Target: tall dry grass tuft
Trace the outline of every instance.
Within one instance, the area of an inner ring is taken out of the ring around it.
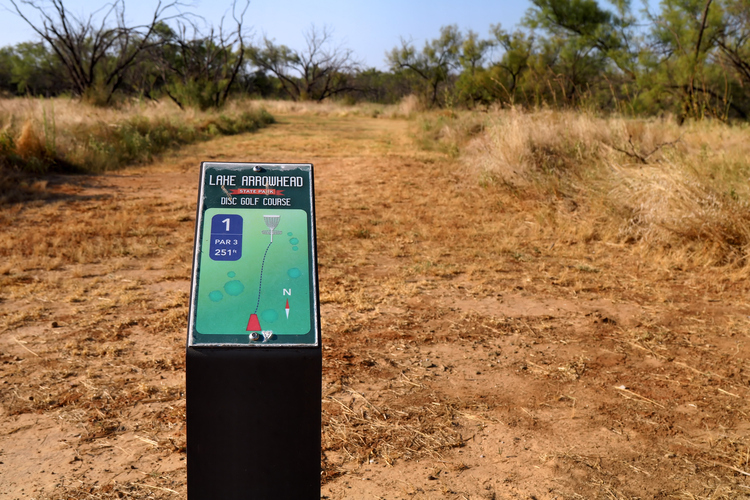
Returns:
[[[606,118],[580,113],[542,110],[533,112],[506,110],[491,113],[485,118],[484,131],[462,149],[464,161],[479,171],[483,184],[496,185],[519,200],[534,203],[542,218],[551,223],[546,229],[552,238],[574,240],[584,237],[634,245],[645,252],[659,251],[669,266],[726,266],[749,270],[750,234],[750,145],[747,126],[731,126],[707,121],[680,126],[671,120]]]
[[[20,133],[15,143],[15,149],[17,154],[25,160],[27,160],[34,157],[41,158],[45,155],[45,149],[42,141],[37,134],[32,120],[27,119],[23,125]]]
[[[472,159],[483,171],[502,178],[506,182],[519,184],[540,182],[540,175],[559,176],[567,172],[575,171],[579,166],[601,159],[601,149],[605,136],[601,125],[581,114],[552,111],[542,111],[534,113],[527,113],[514,109],[506,112],[500,112],[488,117],[486,125],[487,131],[469,146],[468,150],[472,152]]]
[[[425,111],[426,107],[419,97],[413,94],[410,94],[401,99],[396,108],[396,115],[404,117],[413,117],[416,113]]]

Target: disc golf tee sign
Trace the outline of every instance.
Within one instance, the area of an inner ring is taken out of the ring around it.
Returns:
[[[316,269],[312,164],[204,163],[201,167],[201,179],[196,232],[189,323],[189,346],[317,346],[319,342],[318,299]]]

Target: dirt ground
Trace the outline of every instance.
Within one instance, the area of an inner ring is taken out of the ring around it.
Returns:
[[[284,115],[276,125],[254,134],[223,138],[180,150],[149,166],[98,176],[53,177],[38,185],[41,199],[0,209],[0,499],[185,498],[186,492],[184,353],[199,163],[203,160],[311,162],[315,165],[323,350],[323,448],[321,456],[322,498],[404,499],[741,498],[750,495],[749,356],[747,283],[710,270],[665,269],[625,245],[537,237],[539,221],[503,196],[499,187],[481,187],[472,166],[438,152],[419,150],[410,137],[411,121],[384,118]]]

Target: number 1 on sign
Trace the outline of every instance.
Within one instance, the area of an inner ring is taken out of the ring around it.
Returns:
[[[229,232],[230,228],[230,220],[231,219],[227,218],[221,221],[221,222],[226,224],[226,232]]]

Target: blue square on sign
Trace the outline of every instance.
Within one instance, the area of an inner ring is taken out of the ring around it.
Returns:
[[[241,257],[243,220],[240,215],[232,214],[216,214],[211,221],[211,230],[209,250],[210,259],[217,261],[238,261]]]

